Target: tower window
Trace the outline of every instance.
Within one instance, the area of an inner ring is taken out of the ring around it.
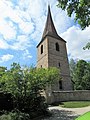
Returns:
[[[58,66],[60,67],[61,66],[59,61]]]
[[[60,79],[59,84],[59,88],[61,91],[62,87],[62,81]]]
[[[43,45],[41,45],[41,55],[43,52]]]
[[[56,48],[56,51],[59,51],[59,44],[57,43],[55,44]]]

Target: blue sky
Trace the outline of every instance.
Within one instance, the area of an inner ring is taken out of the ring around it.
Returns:
[[[5,66],[9,68],[12,63],[15,62],[22,64],[20,65],[25,65],[29,66],[33,64],[34,65],[36,65],[37,57],[36,55],[37,53],[36,47],[39,42],[40,42],[45,25],[47,14],[48,3],[47,0],[0,0],[0,66]],[[90,38],[90,26],[86,28],[86,29],[82,31],[77,23],[74,23],[74,18],[73,20],[74,13],[73,16],[70,18],[68,17],[66,11],[63,11],[59,8],[57,8],[57,0],[51,0],[53,1],[49,1],[51,7],[52,17],[57,31],[60,36],[67,41],[67,50],[69,59],[72,58],[76,60],[80,59],[84,59],[85,60],[90,61],[90,50],[85,50],[85,51],[82,49],[89,40]]]

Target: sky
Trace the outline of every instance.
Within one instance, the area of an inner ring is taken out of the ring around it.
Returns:
[[[13,62],[20,63],[20,65],[25,65],[27,66],[36,65],[37,59],[37,51],[36,47],[37,45],[41,40],[47,16],[48,6],[48,1],[46,0],[0,0],[0,66],[4,66],[8,68],[10,68],[10,66]],[[82,60],[90,61],[90,50],[83,50],[83,48],[90,39],[90,26],[85,28],[84,30],[81,30],[80,26],[78,24],[74,22],[74,13],[71,18],[67,16],[67,13],[56,6],[57,4],[57,0],[51,0],[49,2],[51,9],[52,16],[57,32],[67,43],[67,49],[68,57],[69,61],[72,57],[75,60],[84,59]]]

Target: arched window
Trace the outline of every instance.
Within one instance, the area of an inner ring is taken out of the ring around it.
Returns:
[[[59,61],[58,66],[60,67],[61,66]]]
[[[43,45],[41,45],[41,55],[43,52]]]
[[[55,43],[56,51],[59,51],[59,44],[57,42],[56,45]]]
[[[62,87],[62,81],[60,79],[59,84],[59,88],[61,91]]]

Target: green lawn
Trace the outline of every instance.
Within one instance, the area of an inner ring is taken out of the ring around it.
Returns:
[[[88,112],[82,115],[76,119],[74,120],[90,120],[90,112]]]
[[[83,107],[90,106],[90,101],[72,101],[68,102],[61,102],[63,103],[59,105],[62,107],[69,108],[79,108]]]

